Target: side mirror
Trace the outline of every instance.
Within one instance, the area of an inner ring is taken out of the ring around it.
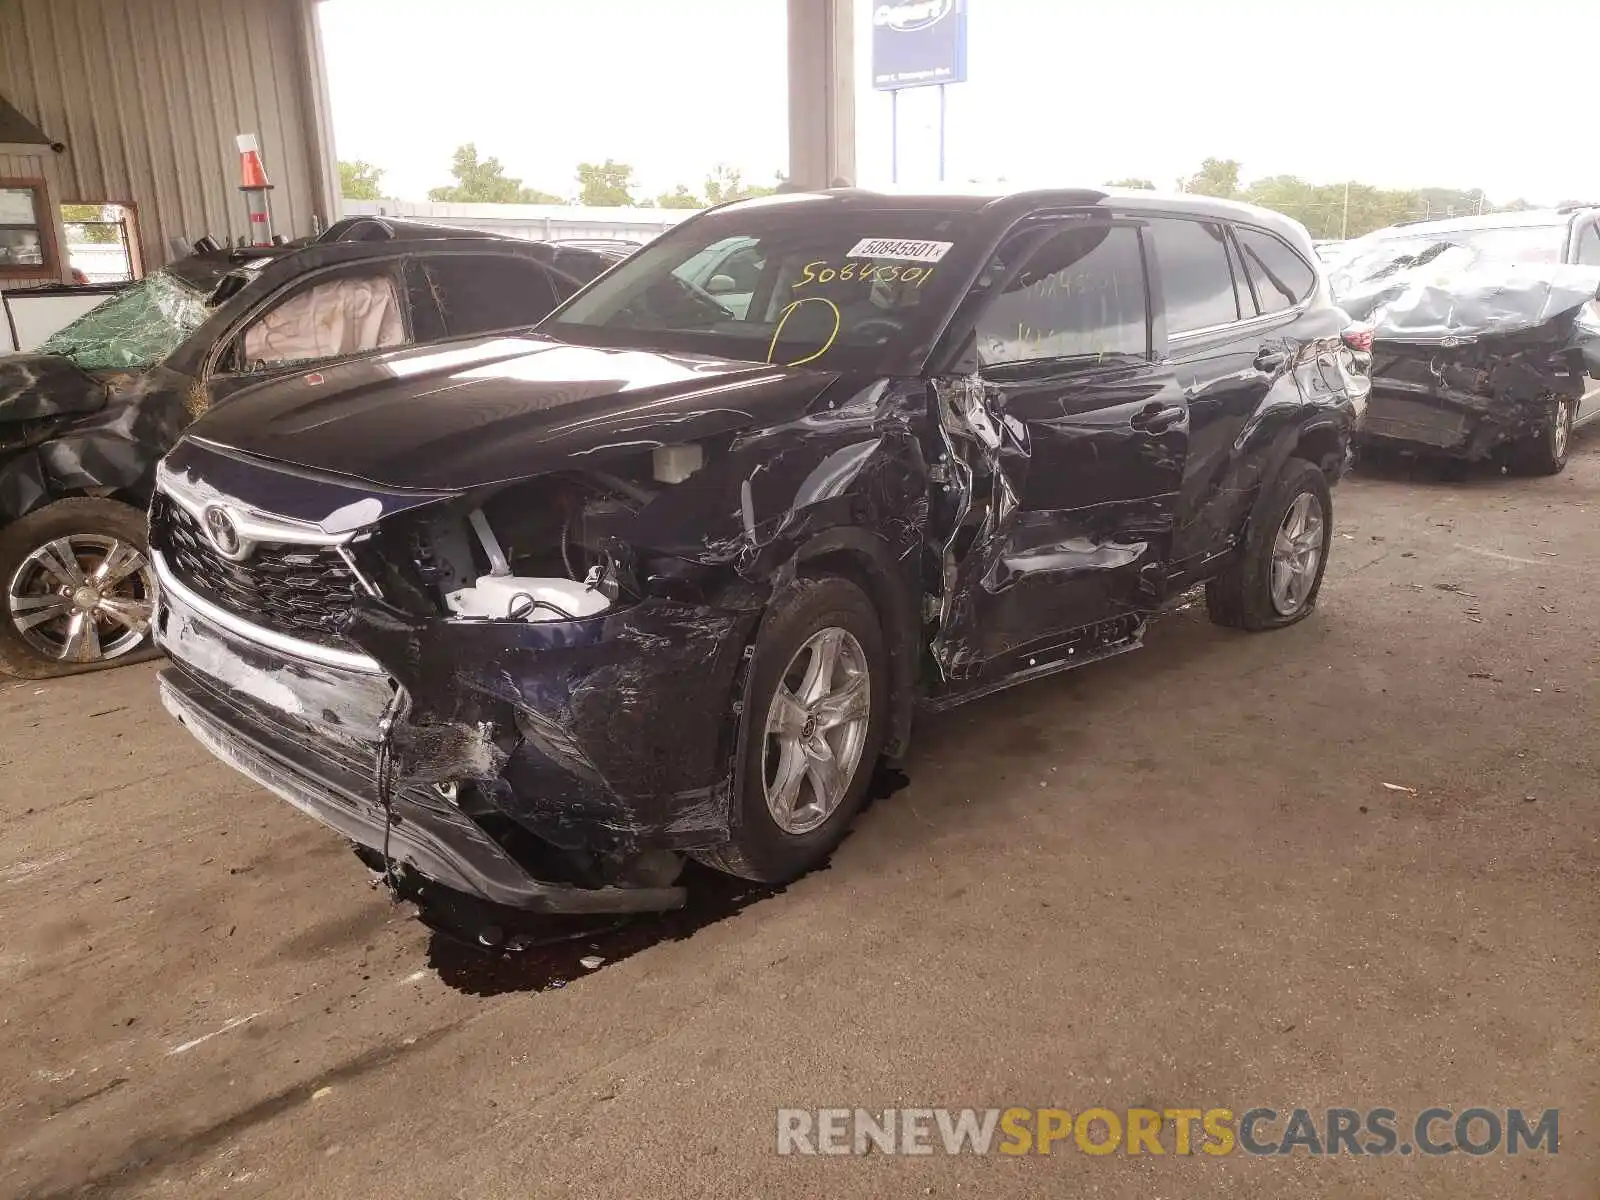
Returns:
[[[737,286],[735,279],[725,274],[715,274],[708,280],[705,291],[713,295],[723,295],[733,292]]]

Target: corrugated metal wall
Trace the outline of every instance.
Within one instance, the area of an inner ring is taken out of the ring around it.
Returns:
[[[272,200],[276,231],[291,237],[311,233],[313,214],[328,222],[335,189],[322,95],[312,0],[0,0],[0,93],[67,149],[58,159],[63,201],[132,203],[136,208],[147,268],[170,260],[169,238],[192,240],[204,234],[231,239],[248,232],[240,194],[236,133],[257,132],[274,189]]]

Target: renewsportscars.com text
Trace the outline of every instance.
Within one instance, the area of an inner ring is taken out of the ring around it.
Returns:
[[[1182,1108],[1082,1109],[1009,1107],[1002,1108],[777,1109],[776,1150],[783,1155],[939,1154],[1018,1155],[1064,1153],[1150,1155],[1417,1155],[1559,1153],[1559,1110],[1430,1107],[1407,1119],[1391,1108],[1274,1109]]]

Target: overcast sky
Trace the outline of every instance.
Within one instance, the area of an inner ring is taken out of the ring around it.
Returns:
[[[1209,155],[1242,161],[1244,179],[1289,172],[1320,183],[1352,178],[1386,187],[1484,187],[1494,200],[1600,197],[1600,159],[1594,151],[1596,22],[1585,0],[1455,0],[1124,0],[1116,5],[1065,0],[969,0],[969,82],[948,89],[947,178],[1076,185],[1140,175],[1167,187]],[[411,200],[446,182],[452,149],[471,140],[531,186],[570,196],[574,164],[611,158],[630,164],[650,196],[683,182],[695,188],[714,164],[724,161],[763,182],[787,164],[784,0],[328,0],[321,6],[339,155],[384,167],[386,191]],[[870,186],[890,178],[889,97],[869,87],[872,0],[857,0],[858,180]],[[937,176],[936,88],[901,94],[901,181],[932,182]]]

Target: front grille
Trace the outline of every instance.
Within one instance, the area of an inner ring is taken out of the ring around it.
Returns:
[[[225,609],[264,629],[327,647],[351,648],[337,632],[339,621],[350,613],[360,585],[349,567],[333,547],[285,543],[257,543],[247,560],[235,563],[219,555],[195,518],[186,510],[158,492],[151,509],[151,542],[183,584]]]

